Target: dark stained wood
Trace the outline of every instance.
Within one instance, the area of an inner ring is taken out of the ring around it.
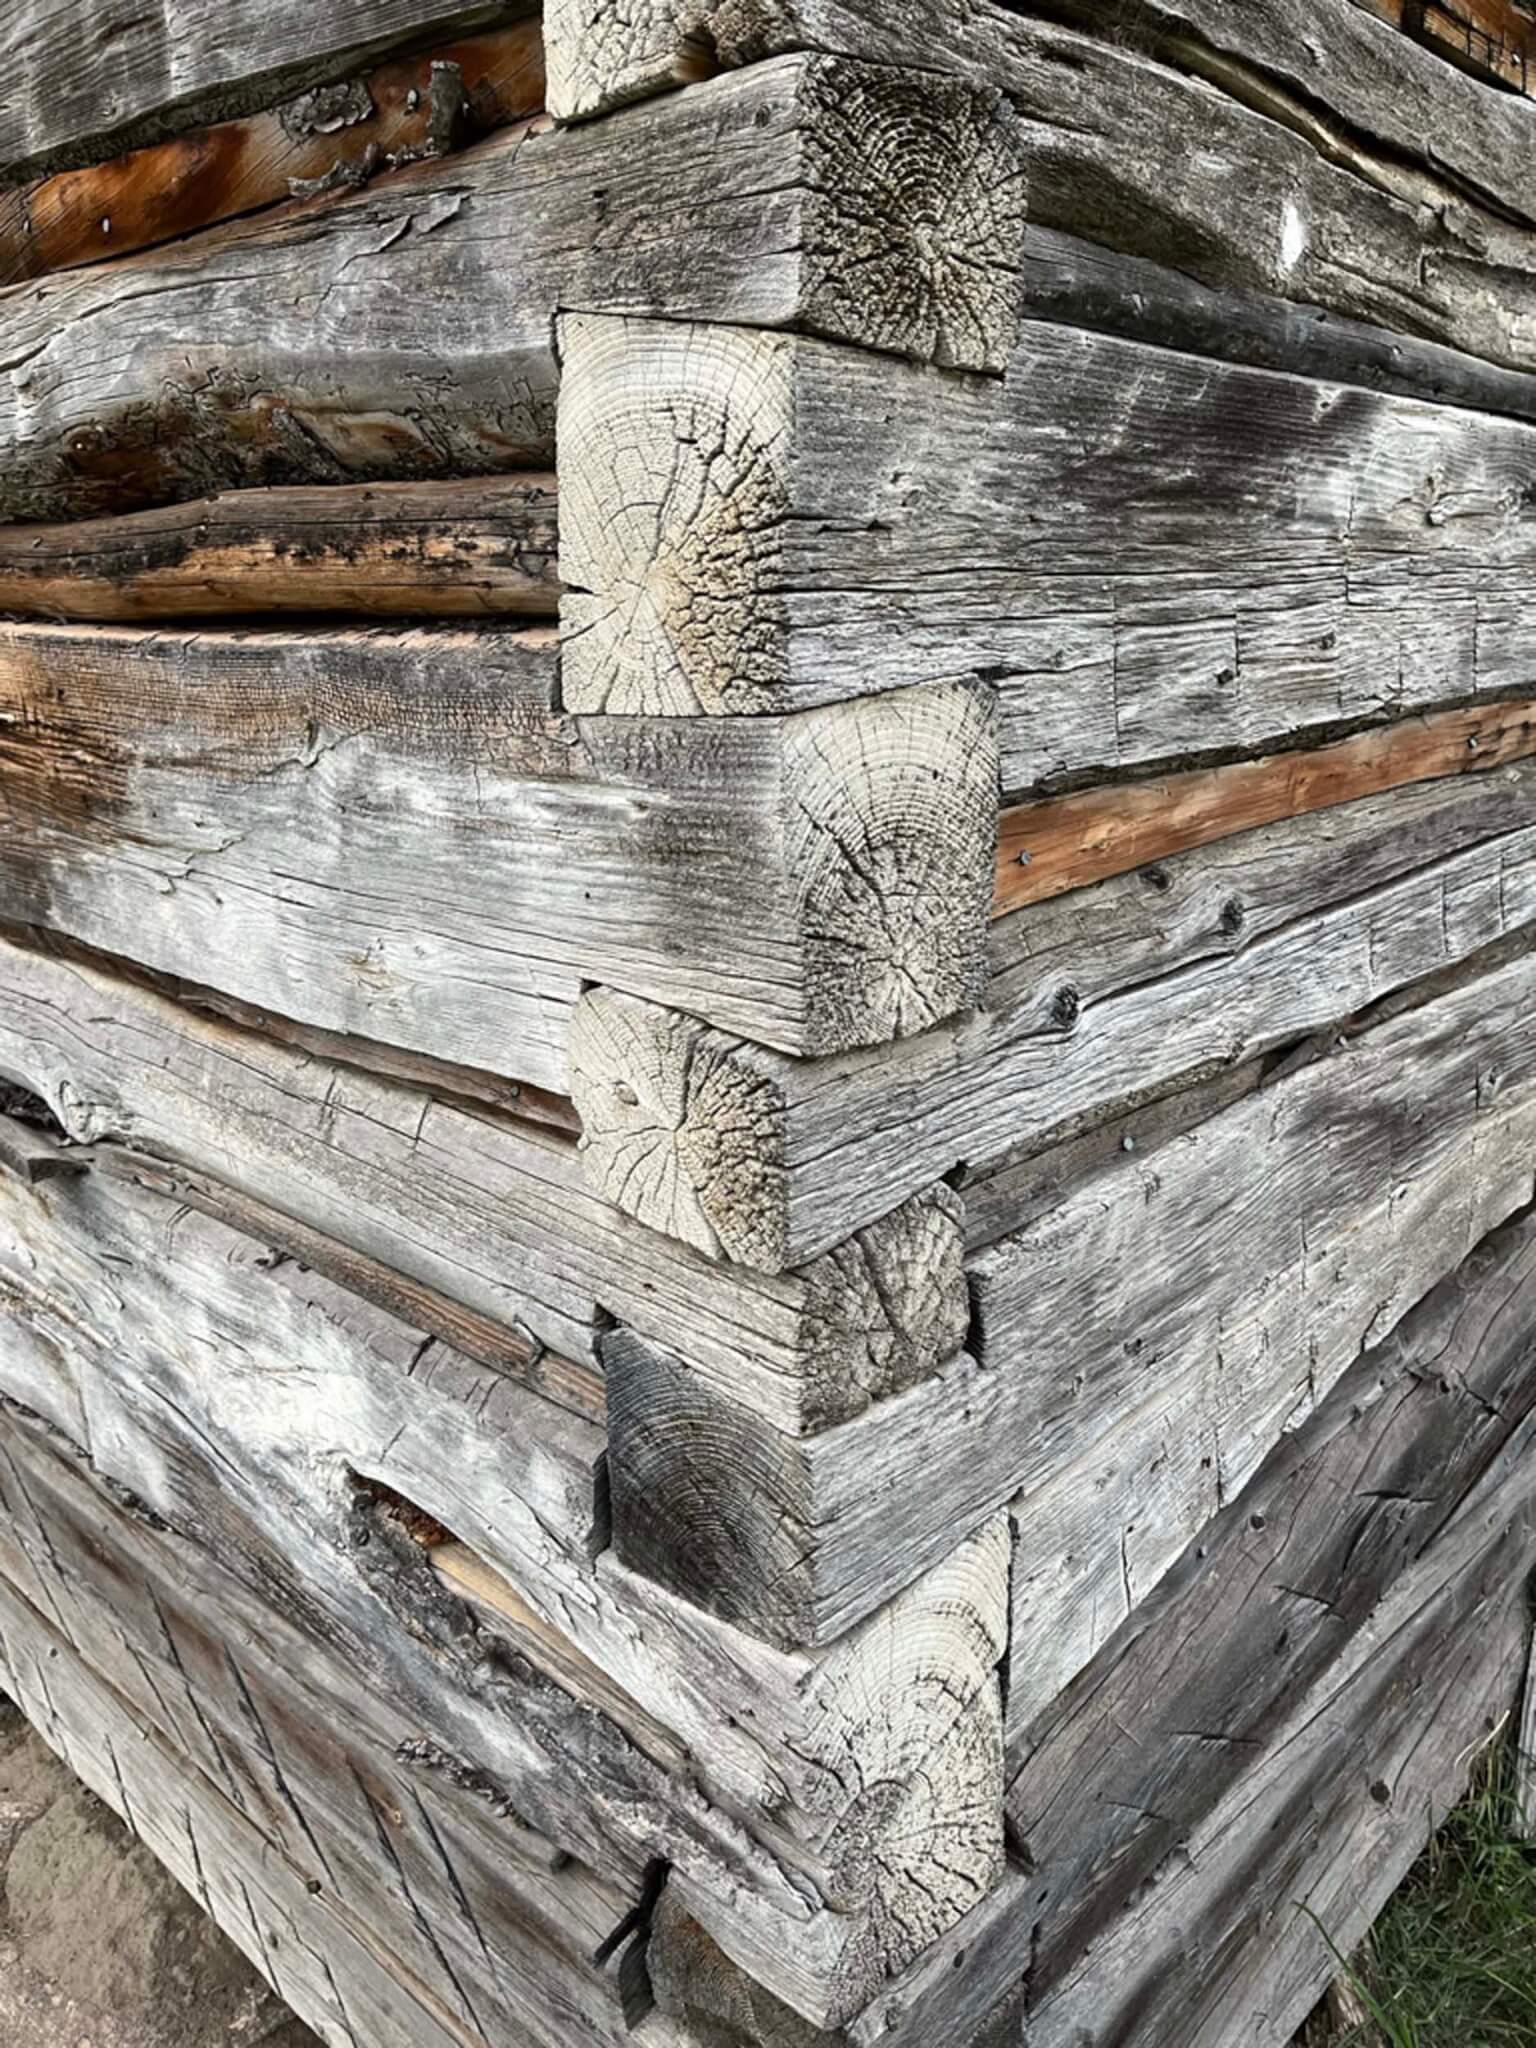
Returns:
[[[21,0],[0,19],[0,70],[8,86],[0,118],[0,184],[10,185],[74,165],[85,165],[196,127],[272,107],[296,95],[347,80],[396,51],[445,44],[530,14],[526,0],[283,0],[260,11],[231,9],[214,0]]]
[[[1000,823],[993,917],[1227,837],[1417,782],[1498,766],[1536,754],[1536,702],[1527,699],[1411,718],[1320,747],[1149,780],[1102,787],[1004,810]]]
[[[138,623],[285,613],[470,619],[500,616],[551,617],[558,609],[556,490],[553,474],[539,473],[506,479],[254,489],[98,520],[37,526],[0,525],[0,611],[78,621]]]
[[[485,35],[450,41],[418,55],[390,60],[361,77],[320,88],[289,102],[15,189],[0,204],[0,284],[128,253],[315,190],[345,190],[408,161],[446,154],[474,137],[536,114],[544,103],[541,23],[533,18]]]

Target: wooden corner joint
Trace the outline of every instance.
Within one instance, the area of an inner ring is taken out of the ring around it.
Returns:
[[[609,0],[556,0],[544,12],[550,110],[567,120],[605,111],[669,87],[701,81],[721,68],[781,53],[806,197],[798,326],[817,334],[947,367],[1001,374],[1016,338],[1026,187],[1022,138],[1013,105],[1000,90],[941,73],[806,52],[806,37],[759,5],[760,33],[731,36],[730,9],[705,0],[659,0],[620,9]]]
[[[723,1907],[716,1892],[674,1869],[655,1938],[662,2008],[720,2022],[730,2012],[709,2009],[716,1995],[782,2011],[785,1999],[809,2030],[837,2028],[865,2008],[884,1982],[918,1957],[986,1896],[1004,1868],[1002,1718],[999,1667],[1006,1649],[1010,1551],[1006,1520],[998,1515],[963,1542],[927,1574],[822,1654],[781,1660],[794,1685],[777,1738],[792,1794],[778,1818],[787,1859],[809,1875],[824,1906],[801,1931],[799,1964],[758,1952],[759,1923],[744,1924]],[[720,1970],[715,1993],[697,1973],[701,1963]]]
[[[958,382],[927,366],[834,346],[801,333],[741,325],[568,311],[557,323],[561,370],[557,405],[563,700],[569,711],[709,716],[786,710],[848,692],[837,675],[836,632],[804,630],[811,599],[800,590],[796,564],[858,429],[856,414],[875,423],[896,409],[916,421],[929,417]],[[877,587],[838,595],[865,610],[890,601]]]

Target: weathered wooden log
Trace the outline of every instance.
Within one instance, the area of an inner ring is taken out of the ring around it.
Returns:
[[[541,26],[537,18],[386,63],[362,76],[320,87],[284,104],[0,193],[0,284],[131,252],[312,191],[347,190],[403,163],[446,153],[478,136],[540,112],[545,98]]]
[[[1536,222],[1525,163],[1536,138],[1536,110],[1522,97],[1488,91],[1480,82],[1451,69],[1434,50],[1382,27],[1353,0],[1283,0],[1239,19],[1216,0],[1134,0],[1115,13],[1115,35],[1157,52],[1314,139],[1316,146],[1371,178],[1390,179],[1394,161],[1412,161],[1511,217]],[[1060,12],[1092,31],[1104,20],[1094,0],[1065,0]]]
[[[241,491],[113,518],[40,526],[0,526],[0,610],[84,621],[143,622],[290,612],[469,618],[503,615],[552,616],[558,609],[555,479],[542,473],[513,478],[418,484],[382,484]]]
[[[531,7],[512,0],[324,0],[298,17],[284,11],[236,20],[208,0],[156,0],[147,8],[131,0],[66,0],[47,9],[27,0],[0,25],[0,64],[11,85],[0,124],[0,186],[66,165],[85,163],[198,125],[264,108],[307,89],[342,80],[392,51],[434,41],[440,43],[527,15]]]
[[[1235,2036],[1282,2048],[1348,1952],[1356,1946],[1510,1711],[1523,1662],[1525,1586],[1532,1559],[1531,1423],[1485,1416],[1484,1449],[1506,1436],[1484,1478],[1460,1501],[1441,1499],[1440,1522],[1409,1505],[1416,1533],[1397,1546],[1390,1530],[1402,1501],[1351,1501],[1346,1513],[1374,1537],[1338,1612],[1307,1598],[1286,1567],[1287,1515],[1300,1505],[1297,1567],[1304,1565],[1309,1509],[1328,1518],[1311,1559],[1321,1583],[1353,1578],[1331,1522],[1353,1475],[1402,1455],[1414,1496],[1436,1493],[1440,1439],[1396,1433],[1396,1421],[1445,1423],[1447,1389],[1403,1394],[1401,1350],[1383,1347],[1389,1385],[1373,1389],[1362,1372],[1363,1415],[1349,1416],[1353,1378],[1294,1450],[1289,1446],[1210,1533],[1212,1556],[1193,1551],[1179,1577],[1094,1667],[1112,1696],[1122,1661],[1168,1655],[1184,1685],[1256,1673],[1262,1689],[1289,1672],[1293,1629],[1305,1682],[1284,1690],[1250,1742],[1238,1724],[1231,1757],[1189,1724],[1170,1768],[1191,1786],[1210,1771],[1211,1792],[1132,1902],[1105,1916],[1094,1944],[1053,1956],[1038,1982],[1031,1965],[1047,1873],[1021,1866],[847,2030],[854,2048],[927,2048],[938,2028],[972,2048],[999,2048],[1022,2037],[1064,2048],[1091,2033],[1108,2039],[1218,2048]],[[1224,1632],[1245,1586],[1254,1599],[1237,1624],[1266,1638],[1252,1664],[1231,1655]],[[1122,1813],[1124,1853],[1135,1859],[1134,1833],[1164,1842],[1162,1814]],[[1108,1734],[1104,1790],[1111,1798],[1125,1751]],[[1509,1328],[1530,1310],[1496,1296],[1491,1313]],[[1479,1430],[1450,1391],[1462,1445]],[[1421,1366],[1432,1384],[1444,1363],[1432,1340]],[[1453,1319],[1471,1335],[1480,1311],[1470,1299]],[[1078,1712],[1091,1715],[1089,1674],[1072,1695]],[[1077,1790],[1091,1803],[1097,1782],[1092,1764]],[[1136,1712],[1158,1716],[1164,1702],[1141,1699]]]
[[[1529,424],[1207,361],[1060,326],[1026,323],[1004,380],[967,379],[802,337],[574,315],[563,321],[560,456],[565,691],[572,708],[626,712],[759,711],[976,670],[999,689],[1004,790],[1025,791],[1047,780],[1294,742],[1300,730],[1343,730],[1392,714],[1527,689],[1533,636],[1520,598],[1531,567],[1523,494],[1536,443]],[[737,451],[729,468],[705,459],[718,441]]]
[[[1505,369],[1459,351],[1272,293],[1204,285],[1184,271],[1033,223],[1025,233],[1021,303],[1029,318],[1082,328],[1231,362],[1529,420],[1536,419],[1536,378],[1527,372]]]
[[[350,1597],[336,1553],[357,1549],[344,1504],[350,1486],[406,1503],[431,1530],[433,1568],[477,1614],[576,1701],[608,1720],[661,1773],[637,1808],[620,1800],[605,1820],[605,1779],[569,1753],[570,1799],[597,1807],[568,1846],[589,1856],[602,1829],[614,1829],[623,1867],[643,1872],[675,1780],[682,1832],[716,1844],[692,1869],[681,1851],[683,1889],[717,1883],[733,1830],[710,1805],[748,1825],[769,1860],[744,1881],[772,1902],[780,1856],[814,1875],[814,1899],[832,1916],[801,1943],[773,1920],[720,1934],[734,1953],[789,1944],[778,1970],[813,2009],[856,2008],[870,1988],[985,1891],[1001,1855],[1001,1706],[994,1670],[1004,1650],[1008,1544],[1002,1517],[971,1537],[960,1527],[920,1582],[821,1657],[775,1655],[596,1555],[602,1540],[601,1434],[249,1238],[118,1177],[90,1172],[64,1201],[0,1177],[6,1316],[53,1348],[53,1384],[0,1352],[0,1390],[36,1409],[58,1430],[83,1433],[98,1467],[211,1550],[245,1543],[245,1521],[267,1533],[232,1565],[262,1594],[281,1553],[303,1616],[316,1602],[340,1615]],[[742,1919],[727,1897],[706,1918]]]
[[[1014,1741],[1156,1583],[1213,1514],[1233,1499],[1281,1435],[1302,1420],[1342,1372],[1532,1191],[1534,1099],[1523,1081],[1533,970],[1529,954],[1488,973],[1465,975],[1433,1000],[1364,1030],[1195,1127],[1121,1154],[1064,1189],[1019,1233],[978,1256],[971,1267],[983,1359],[1032,1388],[1038,1427],[1055,1456],[1038,1462],[1017,1503],[1009,1730]]]
[[[1000,821],[994,917],[1227,837],[1418,782],[1523,759],[1536,752],[1536,702],[1526,701],[1429,714],[1315,748],[1125,784],[1109,785],[1009,808]]]
[[[651,1226],[711,1252],[770,1270],[802,1262],[907,1191],[967,1165],[974,1180],[987,1163],[1038,1152],[1083,1127],[1324,1027],[1528,924],[1536,910],[1536,776],[1526,765],[1420,785],[1254,831],[1022,910],[993,926],[993,973],[983,1010],[896,1047],[819,1061],[788,1060],[703,1027],[693,1018],[603,990],[582,997],[572,1035],[573,1094],[583,1119],[583,1165],[594,1187]],[[973,1238],[1010,1228],[1008,1180],[1000,1176],[986,1198],[990,1224],[973,1219]]]
[[[418,166],[352,197],[290,209],[118,262],[15,287],[0,300],[1,519],[34,521],[91,516],[251,485],[478,474],[547,465],[553,444],[556,371],[552,315],[561,306],[795,327],[972,367],[1001,370],[1013,343],[1022,201],[1015,128],[998,96],[938,79],[792,57],[588,129],[498,137],[443,163]],[[944,221],[945,232],[914,234],[901,196],[910,184],[922,220]]]
[[[96,1674],[51,1615],[46,1616],[0,1579],[0,1668],[5,1686],[53,1749],[144,1841],[276,1991],[325,2040],[365,2040],[383,2048],[479,2048],[485,2040],[452,2017],[392,1948],[379,1948],[300,1866],[277,1852],[259,1821],[209,1778],[188,1768],[183,1757],[123,1695]]]
[[[628,1564],[732,1622],[779,1643],[824,1643],[944,1550],[944,1530],[976,1526],[1017,1481],[1009,1721],[1015,1733],[1072,1677],[1293,1424],[1375,1336],[1532,1192],[1536,1094],[1519,1080],[1533,977],[1529,956],[1462,981],[1433,1003],[1376,1027],[1144,1154],[1136,1144],[1059,1192],[1025,1231],[982,1254],[970,1266],[982,1370],[969,1359],[842,1427],[806,1440],[777,1435],[654,1345],[621,1330],[605,1342],[615,1548]]]
[[[88,1486],[62,1455],[28,1439],[12,1412],[0,1424],[0,1469],[18,1497],[16,1519],[0,1542],[6,1565],[0,1596],[47,1616],[76,1659],[141,1719],[144,1734],[173,1768],[160,1790],[170,1837],[195,1850],[198,1830],[187,1809],[225,1800],[255,1828],[268,1861],[287,1867],[399,1970],[396,1999],[418,1997],[449,2020],[455,2041],[493,2042],[509,2033],[557,2048],[570,2024],[604,2044],[624,2040],[637,1986],[608,1946],[620,1949],[640,1886],[603,1881],[566,1857],[539,1866],[522,1854],[529,1835],[509,1813],[494,1779],[420,1735],[420,1724],[364,1698],[350,1717],[342,1705],[357,1682],[326,1644],[286,1631],[291,1668],[276,1661],[272,1625],[232,1641],[219,1603],[231,1586],[188,1546],[135,1531],[133,1499]],[[40,1706],[49,1702],[54,1657],[48,1658]],[[212,1893],[194,1884],[193,1893],[211,1909]],[[130,1799],[129,1825],[147,1824]]]
[[[579,721],[556,711],[555,650],[549,634],[434,633],[153,636],[127,628],[0,626],[0,913],[310,1022],[562,1090],[568,1016],[586,977],[637,988],[789,1049],[820,1050],[918,1030],[973,1000],[979,986],[997,774],[985,695],[960,685],[851,702],[780,722]]]
[[[1161,62],[1118,31],[1095,9],[1096,34],[959,0],[913,0],[896,17],[878,0],[769,0],[745,9],[727,0],[662,0],[639,13],[609,0],[550,0],[545,19],[550,105],[562,117],[594,113],[722,65],[749,64],[777,51],[823,49],[924,66],[1002,89],[1022,117],[1030,170],[1033,219],[1189,272],[1207,284],[1273,291],[1528,369],[1536,362],[1536,247],[1522,166],[1533,129],[1526,109],[1470,115],[1476,96],[1457,86],[1452,168],[1427,143],[1441,121],[1415,122],[1411,97],[1394,111],[1389,73],[1356,67],[1351,85],[1311,53],[1347,31],[1348,0],[1332,0],[1322,28],[1295,8],[1253,34],[1236,19],[1218,37],[1225,50],[1288,46],[1307,83],[1292,91],[1284,71],[1223,65],[1218,86],[1195,73],[1188,36]],[[1416,96],[1437,90],[1440,67],[1421,53],[1406,60]],[[1377,137],[1355,134],[1344,103],[1371,105]],[[1386,131],[1418,138],[1408,161]],[[1221,9],[1200,5],[1206,28]],[[1363,25],[1373,47],[1381,32]]]
[[[614,1548],[626,1566],[782,1650],[829,1645],[944,1556],[959,1536],[983,1527],[1038,1454],[1020,1419],[1017,1393],[1004,1374],[984,1373],[963,1353],[909,1393],[884,1400],[861,1417],[811,1437],[789,1438],[702,1381],[668,1351],[621,1329],[605,1339]]]
[[[1277,1447],[1239,1497],[1201,1534],[1199,1555],[1138,1615],[1135,1630],[1057,1701],[1022,1743],[1008,1803],[1015,1838],[1036,1892],[1035,1990],[1046,1995],[1243,1776],[1245,1757],[1260,1749],[1393,1588],[1458,1513],[1511,1441],[1529,1442],[1536,1401],[1536,1220],[1528,1213],[1487,1239],[1351,1369],[1308,1424]]]
[[[422,1320],[420,1297],[407,1303],[394,1274],[467,1313],[441,1334],[506,1372],[522,1346],[528,1383],[573,1405],[564,1376],[548,1369],[551,1353],[595,1374],[599,1334],[611,1316],[684,1350],[693,1368],[785,1430],[809,1429],[854,1413],[874,1394],[919,1381],[962,1341],[968,1314],[957,1202],[945,1191],[931,1188],[803,1270],[774,1277],[714,1262],[631,1221],[586,1189],[574,1145],[557,1132],[336,1062],[204,1015],[97,967],[0,941],[0,1068],[48,1100],[75,1141],[114,1140],[237,1190],[359,1259],[320,1254],[313,1240],[293,1253],[413,1320]],[[590,1414],[591,1392],[580,1390],[574,1407]]]

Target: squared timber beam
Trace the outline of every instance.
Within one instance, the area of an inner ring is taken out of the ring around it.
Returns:
[[[92,517],[244,486],[479,474],[545,464],[552,450],[557,373],[552,326],[561,307],[792,328],[995,372],[1006,363],[1016,326],[1023,202],[1014,117],[996,92],[815,56],[791,56],[587,129],[515,131],[348,196],[275,209],[162,249],[13,288],[0,312],[0,520]]]

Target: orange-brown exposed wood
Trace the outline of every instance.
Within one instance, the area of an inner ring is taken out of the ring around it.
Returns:
[[[555,478],[543,472],[488,479],[255,489],[103,519],[34,526],[0,526],[0,611],[84,621],[142,622],[277,612],[401,617],[551,616],[557,611]]]
[[[1001,817],[993,907],[995,917],[1231,835],[1413,783],[1498,765],[1536,754],[1536,699],[1482,705],[1407,719],[1321,746],[1126,784],[1109,785],[1010,807]]]
[[[346,190],[399,163],[445,152],[481,134],[539,112],[545,96],[541,24],[535,19],[407,58],[394,59],[355,81],[317,89],[280,107],[174,138],[0,195],[0,284],[97,261],[191,233],[219,221],[330,187]]]

